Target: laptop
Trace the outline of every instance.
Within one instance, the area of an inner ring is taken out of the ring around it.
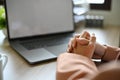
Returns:
[[[55,59],[57,58],[59,54],[65,52],[67,48],[67,45],[74,32],[74,26],[73,9],[73,5],[72,0],[5,0],[5,5],[7,20],[7,26],[9,42],[12,48],[29,63],[32,64],[39,62]]]

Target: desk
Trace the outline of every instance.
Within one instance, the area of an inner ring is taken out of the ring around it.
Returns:
[[[4,80],[55,80],[56,66],[56,61],[52,61],[43,63],[39,63],[34,65],[30,65],[21,57],[11,48],[7,40],[3,34],[1,30],[0,32],[0,53],[6,54],[7,55],[9,60],[6,67],[5,66],[4,73]]]
[[[1,30],[0,33],[0,53],[6,54],[7,55],[9,60],[6,67],[5,66],[4,75],[4,80],[55,80],[56,66],[56,61],[44,62],[46,63],[40,63],[33,65],[28,64],[25,60],[16,53],[10,46],[7,40],[3,34]],[[115,27],[99,28],[88,28],[82,27],[81,25],[76,27],[76,33],[80,33],[82,30],[86,30],[90,32],[90,33],[93,32],[95,33],[97,37],[97,41],[101,43],[107,43],[111,45],[118,46],[119,40],[119,33],[120,27]]]

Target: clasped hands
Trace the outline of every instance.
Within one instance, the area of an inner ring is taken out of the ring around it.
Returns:
[[[90,35],[87,31],[83,31],[81,34],[77,35],[76,35],[72,38],[71,39],[69,42],[67,52],[81,55],[85,56],[89,58],[92,58],[93,54],[95,50],[95,46],[96,40],[95,34]]]

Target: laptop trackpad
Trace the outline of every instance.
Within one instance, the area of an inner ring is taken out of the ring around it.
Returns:
[[[40,49],[36,49],[28,51],[24,54],[24,57],[27,58],[28,61],[32,63],[45,60],[52,59],[53,57],[53,59],[57,57],[43,48]]]
[[[59,56],[59,54],[63,53],[64,51],[65,53],[68,45],[68,43],[64,44],[54,46],[46,47],[45,49],[57,56]]]

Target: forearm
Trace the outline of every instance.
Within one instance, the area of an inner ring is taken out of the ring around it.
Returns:
[[[102,58],[102,60],[109,61],[116,60],[120,59],[120,48],[112,46],[106,45],[106,47],[107,47],[105,52]]]
[[[93,58],[97,58],[107,61],[116,60],[120,59],[120,48],[108,45],[102,45],[98,43],[96,43],[96,47],[94,53]]]
[[[98,43],[97,41],[95,45],[96,46],[95,49],[94,54],[92,58],[96,58],[101,59],[103,56],[107,47]]]

